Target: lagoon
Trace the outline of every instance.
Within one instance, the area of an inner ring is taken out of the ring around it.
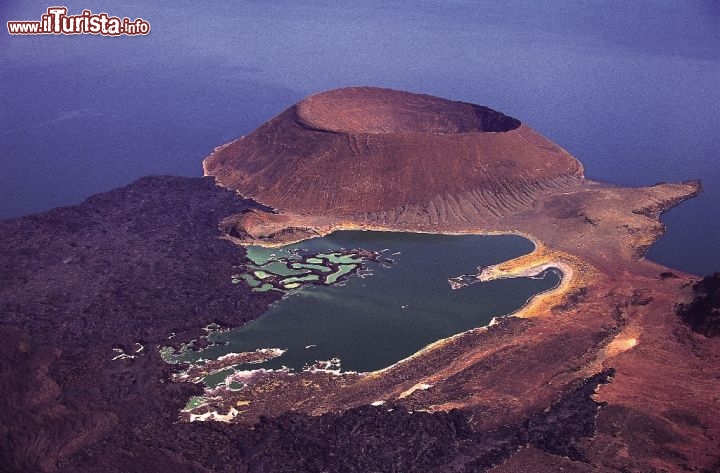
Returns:
[[[320,266],[326,255],[333,252],[347,253],[362,249],[366,255],[374,253],[376,261],[365,257],[357,271],[339,277],[339,283],[324,285],[309,279],[297,289],[287,290],[284,298],[270,307],[264,315],[240,328],[224,332],[210,333],[209,340],[218,344],[199,352],[187,351],[179,360],[216,359],[225,354],[251,351],[264,348],[278,348],[286,350],[281,356],[260,364],[240,366],[235,369],[280,368],[284,366],[297,371],[321,361],[337,359],[342,370],[364,372],[382,369],[409,356],[430,343],[474,328],[488,325],[494,317],[507,315],[519,310],[532,296],[558,286],[560,274],[550,269],[537,278],[522,278],[480,282],[453,291],[447,279],[467,274],[476,274],[478,267],[499,263],[531,252],[534,247],[531,241],[518,236],[442,235],[386,232],[339,231],[322,238],[316,238],[278,249],[250,247],[247,254],[254,260],[248,267],[248,273],[258,273],[255,265],[273,269],[279,274],[286,275],[282,262],[289,257],[288,265],[298,267],[297,259],[302,255],[306,262]],[[220,382],[229,372],[222,372],[207,380],[208,384]],[[353,256],[335,256],[336,262],[356,261]]]

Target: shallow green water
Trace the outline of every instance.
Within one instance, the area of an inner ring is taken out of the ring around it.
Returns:
[[[245,369],[289,367],[298,370],[318,360],[340,359],[343,371],[370,371],[388,366],[412,354],[429,343],[472,328],[487,325],[493,317],[509,314],[522,307],[531,296],[554,287],[559,281],[559,274],[549,270],[541,279],[523,278],[477,283],[455,291],[450,288],[447,278],[476,273],[477,266],[494,264],[531,252],[534,246],[526,239],[515,236],[457,236],[402,233],[346,231],[292,245],[286,249],[306,249],[313,253],[322,253],[330,250],[361,248],[381,252],[382,257],[394,260],[390,265],[366,261],[359,274],[345,275],[345,281],[331,286],[306,286],[294,291],[270,308],[263,316],[240,328],[228,332],[211,334],[210,340],[228,342],[224,345],[211,347],[198,354],[190,351],[182,359],[213,359],[230,352],[251,351],[260,348],[280,348],[288,350],[282,356],[264,363],[239,367]],[[285,255],[281,249],[249,248],[248,254],[258,264]],[[373,274],[361,276],[370,270]]]

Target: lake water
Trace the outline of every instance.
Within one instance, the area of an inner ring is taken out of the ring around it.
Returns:
[[[78,36],[1,37],[0,46],[0,219],[78,202],[94,193],[128,183],[147,174],[201,175],[201,161],[216,146],[243,135],[310,93],[341,86],[372,85],[402,89],[483,104],[519,118],[574,154],[585,166],[588,177],[630,186],[702,178],[706,192],[667,215],[668,234],[649,254],[669,266],[700,274],[720,269],[720,219],[714,218],[720,205],[720,133],[720,3],[711,0],[694,2],[554,1],[373,1],[217,1],[210,5],[188,0],[161,3],[137,0],[94,1],[70,0],[62,3],[75,15],[84,9],[149,20],[153,30],[147,37],[117,38]],[[50,3],[38,0],[1,2],[0,17],[8,20],[39,19]]]
[[[348,276],[343,284],[310,286],[292,292],[257,319],[238,329],[210,335],[210,340],[227,343],[196,353],[189,352],[182,360],[213,359],[228,353],[252,351],[263,348],[278,348],[288,350],[281,356],[259,365],[247,365],[245,369],[289,367],[298,371],[315,362],[339,358],[343,370],[364,372],[384,368],[414,353],[429,343],[473,328],[487,325],[493,317],[507,315],[519,309],[534,295],[555,287],[560,281],[559,274],[552,270],[545,272],[542,278],[519,278],[477,283],[455,290],[451,289],[448,278],[477,273],[477,267],[498,263],[531,252],[534,246],[529,240],[516,236],[454,236],[404,233],[344,231],[285,247],[315,254],[331,250],[360,248],[379,252],[381,260],[392,259],[394,263],[367,262],[361,274]],[[261,262],[270,254],[280,255],[279,250],[253,248],[250,254]],[[220,374],[209,382],[222,380]]]

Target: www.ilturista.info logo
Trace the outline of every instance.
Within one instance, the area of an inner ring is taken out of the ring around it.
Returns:
[[[72,35],[77,34],[90,34],[110,36],[131,35],[147,35],[150,31],[150,24],[141,18],[133,20],[111,16],[106,13],[94,14],[89,10],[85,10],[79,15],[71,16],[67,15],[67,7],[49,7],[46,14],[43,14],[40,21],[7,21],[8,32],[13,35],[60,34]]]

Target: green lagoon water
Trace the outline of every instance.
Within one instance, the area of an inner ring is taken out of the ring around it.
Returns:
[[[340,359],[343,371],[371,371],[386,367],[412,354],[431,342],[489,323],[493,317],[509,314],[519,309],[534,295],[554,287],[559,283],[560,275],[551,269],[540,278],[518,278],[478,283],[456,290],[451,289],[447,278],[477,273],[477,267],[498,263],[531,252],[534,246],[529,240],[516,236],[459,236],[379,232],[344,231],[279,249],[248,248],[248,256],[258,263],[288,255],[292,249],[313,253],[326,253],[333,250],[362,248],[382,252],[382,258],[392,258],[393,264],[366,261],[359,273],[346,276],[339,284],[307,286],[291,291],[259,318],[238,329],[210,334],[210,340],[226,342],[199,352],[187,352],[180,358],[189,362],[199,358],[214,359],[226,353],[250,351],[260,348],[281,348],[287,350],[282,356],[264,363],[242,366],[236,369],[278,368],[285,366],[298,371],[318,360]]]

